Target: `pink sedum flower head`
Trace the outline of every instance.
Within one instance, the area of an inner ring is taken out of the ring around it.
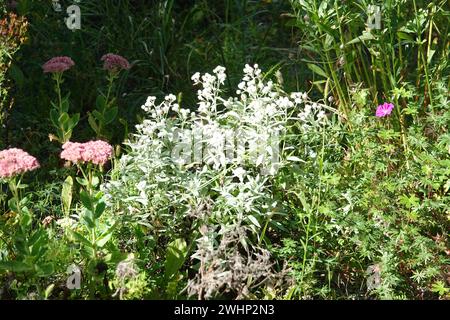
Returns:
[[[386,102],[383,104],[378,106],[376,112],[376,117],[384,117],[390,115],[393,109],[394,109],[394,105],[391,103],[386,103]]]
[[[69,69],[76,64],[74,62],[70,57],[65,56],[61,56],[59,57],[55,57],[46,62],[42,67],[45,74],[46,73],[58,73],[63,72]]]
[[[103,55],[101,59],[104,63],[103,67],[105,70],[114,72],[118,71],[122,69],[126,70],[130,69],[131,65],[130,64],[124,57],[110,53]]]
[[[60,155],[61,159],[67,160],[74,163],[82,163],[89,162],[98,165],[103,165],[111,158],[113,149],[111,145],[106,142],[101,140],[91,141],[84,143],[71,142],[67,142],[62,146],[63,150]]]
[[[8,178],[30,171],[34,170],[40,167],[40,166],[36,158],[30,155],[26,152],[20,149],[15,148],[11,148],[1,151],[0,152],[0,178]]]

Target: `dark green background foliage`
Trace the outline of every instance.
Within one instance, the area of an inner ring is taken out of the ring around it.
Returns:
[[[263,233],[246,231],[245,238],[250,244],[270,250],[273,283],[263,282],[243,294],[240,285],[215,293],[218,298],[312,299],[449,299],[450,178],[449,33],[449,1],[395,0],[377,1],[297,0],[206,0],[166,1],[83,0],[78,4],[81,9],[81,30],[71,31],[64,24],[65,8],[74,1],[61,0],[63,12],[54,12],[50,0],[20,0],[14,9],[9,1],[0,0],[0,19],[10,10],[28,19],[28,40],[13,57],[7,76],[10,85],[8,99],[13,104],[0,135],[0,151],[9,147],[22,148],[39,159],[42,168],[24,176],[21,187],[24,198],[11,209],[11,192],[6,183],[0,185],[0,298],[123,298],[188,298],[185,288],[203,266],[190,256],[195,252],[203,223],[214,233],[218,243],[225,238],[217,232],[230,221],[221,221],[221,211],[233,210],[217,202],[221,181],[214,180],[200,191],[192,206],[216,210],[217,216],[205,221],[185,216],[186,207],[170,198],[178,189],[166,181],[187,181],[193,174],[188,170],[182,174],[167,163],[161,165],[172,180],[155,182],[141,174],[139,163],[129,172],[120,172],[117,165],[119,157],[128,152],[131,159],[145,156],[123,144],[144,116],[140,107],[150,95],[162,99],[167,93],[175,93],[182,108],[196,109],[196,89],[189,78],[196,72],[211,72],[218,65],[226,67],[225,95],[235,95],[244,65],[258,63],[267,79],[272,79],[280,92],[305,91],[315,101],[327,107],[328,126],[308,133],[301,128],[301,121],[289,123],[283,142],[287,155],[294,158],[265,184],[264,201],[276,203],[269,218],[258,212],[253,214],[267,227]],[[119,110],[117,120],[111,124],[111,141],[116,151],[113,161],[98,173],[96,187],[105,181],[125,181],[123,194],[136,197],[139,179],[148,179],[155,191],[147,208],[136,202],[137,213],[128,220],[120,216],[130,208],[121,204],[127,197],[113,200],[114,206],[107,208],[99,195],[85,193],[86,180],[75,179],[81,172],[66,166],[59,157],[61,145],[48,139],[53,130],[49,115],[55,94],[51,75],[42,73],[42,65],[54,56],[71,56],[76,65],[64,74],[63,95],[70,94],[70,115],[80,113],[80,122],[73,132],[72,141],[88,141],[96,136],[88,123],[88,113],[94,110],[99,93],[104,92],[107,82],[100,58],[109,52],[123,56],[132,64],[131,69],[121,72],[113,88]],[[73,239],[53,223],[43,227],[43,219],[50,216],[56,219],[84,211],[85,225]],[[75,261],[85,267],[89,288],[77,292],[65,289],[66,268]],[[367,31],[367,7],[370,3],[382,6],[382,30]],[[137,276],[125,285],[115,272],[127,256],[140,268],[127,263],[127,272]],[[396,106],[389,117],[375,118],[375,110],[382,102],[391,102]],[[217,259],[227,264],[245,249],[238,244]],[[377,276],[381,280],[373,288],[366,280]],[[106,236],[99,240],[95,232]]]

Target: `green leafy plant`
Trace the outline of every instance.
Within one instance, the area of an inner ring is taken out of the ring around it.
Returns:
[[[76,225],[66,229],[69,239],[80,245],[80,253],[83,264],[86,268],[85,279],[91,298],[98,294],[104,294],[108,287],[99,285],[106,276],[107,265],[113,258],[111,253],[116,251],[110,241],[116,226],[114,219],[103,219],[106,207],[106,204],[103,198],[103,192],[97,190],[100,183],[100,169],[111,155],[113,148],[104,142],[100,141],[101,146],[93,143],[80,146],[70,143],[60,156],[76,163],[83,177],[76,177],[76,180],[80,186],[79,196],[82,206],[79,210],[78,221]],[[66,178],[66,185],[63,190],[63,206],[67,213],[70,209],[71,197],[72,179]],[[88,161],[83,153],[87,154],[91,157]],[[87,160],[87,163],[81,163]]]
[[[43,277],[51,275],[54,269],[53,264],[46,261],[46,255],[48,248],[48,235],[46,230],[40,224],[37,228],[33,228],[34,216],[28,206],[30,202],[28,197],[24,197],[20,192],[28,186],[22,183],[22,178],[25,172],[33,170],[39,167],[37,160],[22,150],[14,148],[0,151],[0,182],[6,181],[12,196],[8,201],[9,210],[9,215],[1,216],[0,229],[0,239],[5,247],[6,251],[0,257],[0,270],[7,270],[12,272],[27,273],[37,277]],[[9,166],[8,163],[15,163],[14,167]]]
[[[56,135],[49,135],[50,139],[58,141],[63,144],[69,141],[72,135],[73,130],[79,122],[80,116],[78,113],[71,116],[69,114],[69,94],[62,98],[61,91],[61,85],[64,81],[62,77],[64,71],[68,69],[74,65],[73,61],[67,57],[57,57],[48,61],[43,67],[45,72],[52,72],[52,78],[55,82],[55,91],[57,94],[58,99],[56,103],[51,102],[52,108],[50,111],[50,119],[53,125],[56,129]]]
[[[107,54],[102,57],[104,64],[104,69],[108,71],[107,79],[108,83],[107,94],[102,93],[97,97],[95,109],[88,116],[88,121],[91,127],[95,132],[98,138],[107,138],[111,139],[112,135],[111,132],[106,131],[108,125],[112,124],[116,118],[118,113],[118,107],[116,103],[116,99],[112,97],[112,93],[114,82],[119,76],[119,72],[123,69],[128,69],[131,67],[126,59],[118,55],[111,54]]]
[[[26,42],[27,38],[28,23],[25,17],[20,17],[13,13],[5,13],[4,17],[0,21],[0,32],[1,36],[0,41],[0,127],[2,131],[6,123],[8,109],[12,108],[13,103],[10,99],[9,95],[9,91],[11,88],[11,81],[8,80],[8,69],[9,71],[9,77],[16,81],[16,85],[21,86],[23,75],[15,65],[13,65],[13,57],[20,48],[22,44]]]

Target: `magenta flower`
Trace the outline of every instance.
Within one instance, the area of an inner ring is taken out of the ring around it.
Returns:
[[[15,148],[11,148],[1,151],[0,152],[0,178],[8,178],[39,168],[39,164],[36,158],[30,155],[26,152],[20,149]]]
[[[74,62],[70,57],[65,56],[61,56],[59,57],[55,57],[46,62],[42,67],[45,74],[46,73],[54,73],[63,72],[69,69],[76,64]]]
[[[109,53],[102,56],[101,61],[105,61],[104,62],[103,68],[108,71],[112,71],[114,72],[118,71],[122,69],[126,70],[130,69],[131,65],[130,64],[124,57],[110,53]]]
[[[391,103],[386,103],[386,102],[383,104],[378,106],[376,112],[376,117],[384,117],[390,115],[394,107],[395,106]]]
[[[63,150],[60,155],[61,159],[67,160],[76,163],[83,163],[88,162],[99,165],[103,165],[111,158],[113,149],[111,145],[104,141],[99,140],[95,141],[90,141],[85,143],[67,142],[62,146]]]

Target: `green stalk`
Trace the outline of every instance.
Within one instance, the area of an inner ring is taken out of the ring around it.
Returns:
[[[341,19],[340,15],[339,14],[339,9],[337,3],[335,0],[334,4],[339,30],[339,36],[341,45],[345,48],[345,42],[343,34]],[[344,78],[346,81],[348,87],[350,87],[350,83],[352,82],[351,75],[351,67],[348,66],[348,63],[345,63],[344,66],[345,74],[346,74]],[[344,49],[342,50],[343,56],[346,62],[350,60],[346,57]]]
[[[430,98],[430,105],[433,106],[433,102],[431,85],[430,84],[428,64],[426,60],[425,55],[423,51],[423,46],[420,25],[418,19],[418,13],[416,4],[416,0],[413,0],[414,11],[416,16],[417,40],[419,48],[418,49],[418,65],[419,63],[418,73],[417,78],[418,76],[418,81],[417,85],[419,86],[420,82],[420,61],[422,61],[422,65],[425,75],[426,82],[426,86],[428,90],[428,94]],[[432,29],[432,19],[430,22],[430,32]],[[430,40],[428,44],[429,46],[431,41]],[[429,37],[430,35],[431,37],[431,31],[430,33]]]
[[[106,106],[108,106],[109,102],[109,100],[111,92],[113,85],[114,80],[116,79],[116,75],[114,73],[110,73],[110,75],[108,77],[108,89],[106,97]]]
[[[20,216],[22,213],[22,211],[20,205],[20,196],[18,186],[19,186],[21,181],[21,177],[20,177],[18,182],[16,181],[16,177],[14,176],[9,182],[8,184],[12,194],[15,201],[18,212],[17,212]]]
[[[56,87],[55,87],[57,94],[58,98],[58,102],[59,112],[61,116],[62,110],[62,101],[61,90],[60,86],[61,82],[62,73],[56,73],[55,76],[56,83]]]
[[[321,153],[319,163],[319,179],[317,192],[317,196],[313,198],[312,204],[308,211],[308,223],[306,227],[306,233],[305,240],[303,243],[302,271],[301,278],[301,284],[300,289],[301,287],[300,295],[302,294],[303,286],[303,280],[305,275],[305,271],[307,258],[307,249],[308,247],[310,230],[311,230],[313,208],[319,206],[321,197],[322,187],[322,182],[321,178],[323,174],[323,163],[325,147],[325,127],[322,130],[322,140]],[[315,218],[314,220],[315,224],[314,229],[316,230],[317,226],[317,222]]]
[[[428,37],[427,50],[426,59],[423,55],[424,62],[426,66],[425,70],[425,74],[427,83],[428,91],[430,99],[430,104],[432,108],[433,105],[433,97],[431,85],[430,81],[428,63],[428,59],[430,56],[431,47],[432,39],[433,16],[434,15],[431,15],[429,23]]]
[[[401,39],[398,37],[397,36],[398,40],[399,54],[399,58],[400,62],[401,70],[404,69],[405,71],[407,67],[406,65],[404,66],[403,52],[401,44]],[[397,16],[400,16],[400,6],[397,6]],[[402,76],[400,73],[400,81],[402,80]]]
[[[108,76],[108,88],[107,93],[105,97],[105,104],[102,110],[99,110],[99,113],[100,111],[103,117],[105,113],[105,112],[108,108],[110,103],[109,98],[110,100],[111,92],[113,87],[113,83],[116,78],[116,76],[115,74],[111,72]],[[99,121],[98,128],[98,136],[101,136],[103,128],[103,124],[102,121]]]
[[[370,71],[370,67],[368,63],[366,62],[365,55],[362,54],[362,51],[360,46],[358,46],[359,55],[361,58],[360,60],[361,64],[361,68],[363,71],[364,76],[366,80],[366,85],[372,90],[372,94],[374,98],[376,103],[378,104],[378,95],[377,82],[375,77],[373,83],[371,83]]]
[[[402,114],[400,110],[400,106],[399,105],[397,97],[395,100],[395,105],[397,105],[396,111],[399,118],[400,128],[402,141],[403,147],[405,153],[406,165],[408,170],[410,169],[409,160],[409,150],[406,138],[404,122],[404,119]]]
[[[349,119],[349,113],[347,107],[347,101],[343,90],[340,84],[340,82],[336,74],[335,73],[330,57],[327,51],[325,54],[327,66],[328,66],[329,70],[337,91],[339,99],[342,105],[342,107],[347,118],[348,121]],[[348,123],[351,131],[351,124],[349,120]]]
[[[264,240],[265,235],[268,225],[271,220],[272,215],[269,215],[266,221],[263,229],[260,235],[258,243],[258,246],[261,245],[263,238]]]
[[[306,233],[305,240],[303,243],[303,248],[302,267],[302,271],[300,283],[300,296],[302,295],[303,291],[303,284],[305,273],[306,264],[307,256],[307,251],[309,239],[309,236],[311,221],[312,220],[310,214],[312,212],[309,212],[308,219],[308,223],[306,229]]]

